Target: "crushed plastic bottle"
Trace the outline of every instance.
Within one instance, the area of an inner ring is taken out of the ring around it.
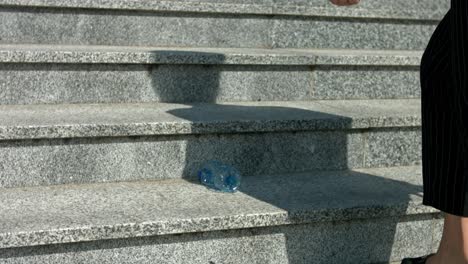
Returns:
[[[212,160],[207,162],[206,162],[198,172],[198,176],[201,183],[209,188],[219,191],[232,193],[238,190],[241,182],[241,176],[238,170],[232,166],[228,165],[216,160]]]

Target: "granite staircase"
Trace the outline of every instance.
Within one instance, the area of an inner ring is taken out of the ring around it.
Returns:
[[[365,0],[357,7],[334,7],[326,0],[88,0],[0,0],[0,263],[189,263],[212,264],[237,263],[388,263],[434,251],[440,238],[442,219],[439,211],[422,205],[422,196],[419,65],[422,52],[433,30],[448,8],[449,1],[417,0]],[[244,176],[241,190],[234,194],[223,194],[206,189],[196,182],[196,171],[203,161],[218,159],[236,166]]]

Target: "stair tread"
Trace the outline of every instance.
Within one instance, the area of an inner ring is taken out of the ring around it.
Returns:
[[[338,8],[326,2],[318,4],[316,3],[294,2],[265,0],[255,1],[194,1],[190,0],[152,1],[106,0],[95,1],[57,0],[1,0],[0,5],[7,6],[38,7],[102,9],[153,11],[191,12],[212,13],[245,14],[280,15],[324,16],[333,17],[352,17],[406,19],[436,20],[441,19],[447,5],[433,5],[429,7],[426,5],[404,5],[399,8],[395,8],[367,6],[364,3],[359,6],[344,8]]]
[[[3,189],[0,193],[0,248],[16,247],[108,239],[184,233],[308,223],[320,221],[339,221],[368,218],[413,215],[439,212],[437,210],[422,205],[421,166],[416,166],[383,168],[357,169],[342,171],[319,171],[286,175],[244,177],[240,191],[233,194],[226,194],[212,191],[197,183],[181,179],[174,180],[68,185]]]
[[[0,63],[91,63],[114,64],[222,64],[265,65],[369,65],[392,66],[419,66],[423,50],[383,50],[361,49],[293,49],[289,48],[273,49],[245,48],[211,48],[181,47],[136,47],[132,46],[66,45],[6,44],[0,44]]]
[[[233,133],[287,131],[353,129],[379,127],[411,127],[420,126],[421,119],[420,110],[420,99],[397,99],[373,100],[330,100],[283,102],[252,102],[180,104],[160,103],[98,104],[27,105],[0,105],[0,140],[23,139],[117,136],[170,135],[216,133]]]

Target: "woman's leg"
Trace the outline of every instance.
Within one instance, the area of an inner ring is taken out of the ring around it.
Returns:
[[[445,213],[445,218],[442,238],[438,249],[437,254],[429,258],[426,262],[428,264],[468,264],[468,217],[461,217],[454,215]]]

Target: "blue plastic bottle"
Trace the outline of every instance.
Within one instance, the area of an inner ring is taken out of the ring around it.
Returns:
[[[207,162],[206,162],[198,172],[198,176],[201,183],[206,186],[212,189],[223,192],[229,192],[231,193],[237,191],[240,185],[241,180],[241,176],[238,170],[231,166],[216,160],[212,160]]]

